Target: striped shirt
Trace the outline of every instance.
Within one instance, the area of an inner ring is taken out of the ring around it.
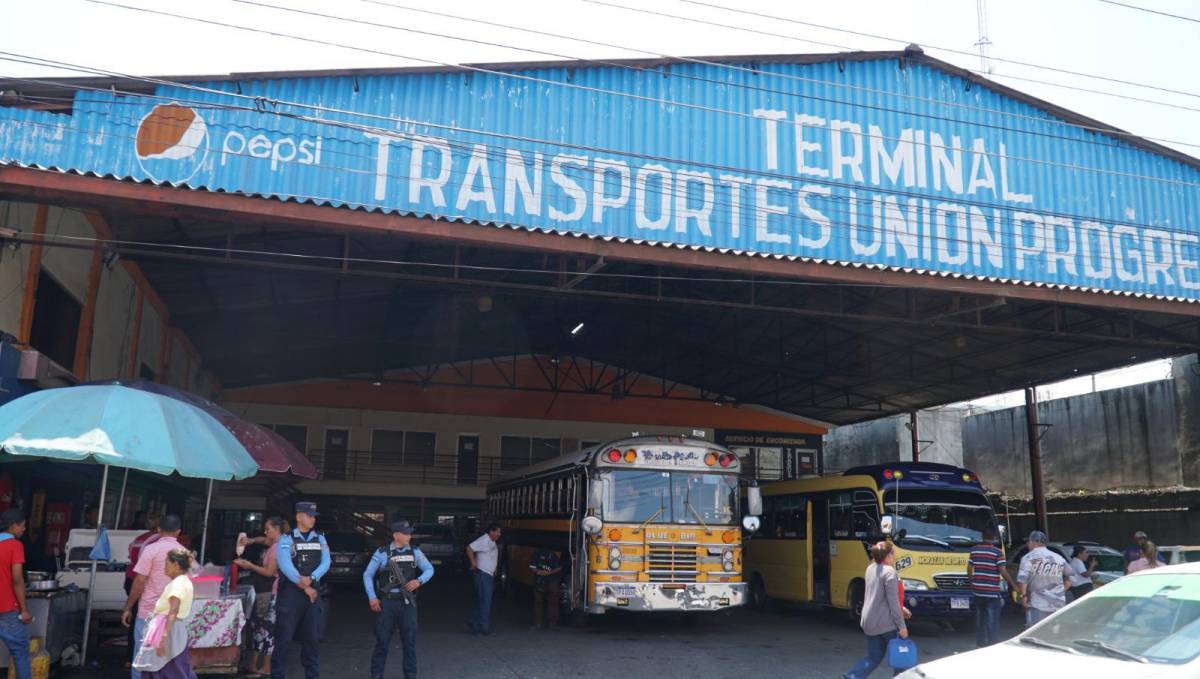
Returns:
[[[970,584],[972,593],[978,596],[991,597],[1001,597],[1001,578],[1000,569],[1005,568],[1005,562],[1001,550],[991,544],[977,544],[970,553],[969,563],[972,568],[972,576]]]

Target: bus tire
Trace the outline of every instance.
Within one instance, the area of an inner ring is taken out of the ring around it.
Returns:
[[[856,624],[860,623],[863,609],[865,594],[865,586],[862,581],[856,580],[851,583],[849,590],[848,599],[849,606],[847,614],[851,621]]]
[[[765,584],[761,576],[756,573],[751,580],[750,597],[753,608],[760,611],[765,611],[769,609],[772,604],[765,588]]]

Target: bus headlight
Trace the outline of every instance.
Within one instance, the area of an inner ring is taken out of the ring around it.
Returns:
[[[609,562],[610,570],[619,570],[621,563],[621,558],[620,560],[621,553],[619,548],[614,546],[615,547],[610,548],[609,555],[610,560]]]
[[[930,589],[924,581],[913,579],[904,578],[902,581],[906,591],[926,591]]]
[[[722,565],[725,571],[730,571],[734,570],[734,556],[732,550],[724,550],[722,557]]]
[[[619,547],[611,547],[609,554],[610,559],[614,559],[619,560],[621,553]]]
[[[619,558],[612,558],[609,563],[609,570],[619,570],[620,568],[621,562]]]

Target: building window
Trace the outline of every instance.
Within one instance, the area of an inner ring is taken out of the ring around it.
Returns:
[[[557,438],[548,438],[513,436],[501,436],[501,470],[510,470],[519,469],[534,463],[555,458],[562,454],[562,440]]]
[[[264,427],[272,430],[302,453],[308,456],[307,443],[307,426],[303,425],[267,424],[263,424]]]
[[[65,369],[72,370],[82,309],[82,305],[60,284],[51,276],[43,272],[39,276],[30,339],[31,346]]]
[[[371,464],[425,467],[433,466],[435,462],[435,453],[436,435],[431,432],[418,432],[376,429],[372,431]]]

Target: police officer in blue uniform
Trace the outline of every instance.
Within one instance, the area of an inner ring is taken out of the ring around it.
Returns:
[[[271,679],[285,679],[291,642],[296,641],[301,643],[301,659],[306,679],[319,679],[319,655],[318,644],[323,603],[321,599],[320,580],[331,567],[330,552],[324,536],[314,529],[317,513],[317,504],[312,502],[298,502],[295,506],[296,529],[281,537],[276,547],[278,568],[281,575],[276,602],[276,620],[274,629],[275,647],[271,662]]]
[[[371,610],[380,614],[375,627],[376,644],[371,658],[370,675],[372,679],[382,679],[389,645],[393,632],[398,630],[403,650],[403,667],[405,679],[415,679],[417,672],[416,646],[417,620],[416,591],[434,576],[434,568],[422,552],[410,545],[413,528],[409,521],[402,520],[392,523],[393,542],[375,551],[363,575],[363,582]]]

